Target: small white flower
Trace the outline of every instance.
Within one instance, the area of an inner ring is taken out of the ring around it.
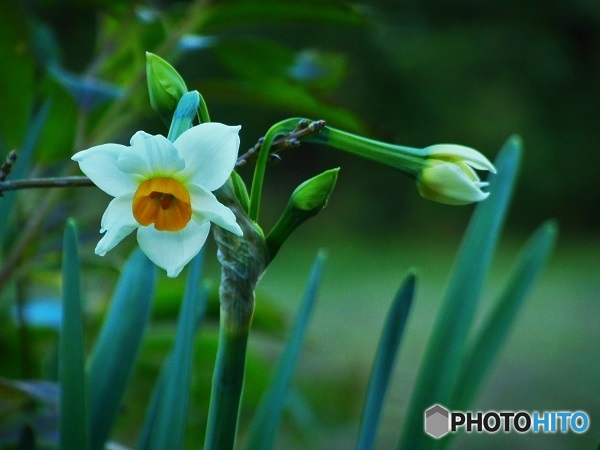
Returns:
[[[187,263],[200,251],[206,240],[211,222],[241,237],[242,232],[232,211],[220,203],[211,192],[219,188],[226,182],[234,168],[239,146],[239,126],[228,126],[218,123],[204,123],[188,130],[172,143],[162,135],[153,136],[139,130],[131,139],[130,146],[115,144],[103,144],[77,153],[71,158],[78,162],[82,171],[101,189],[115,198],[109,204],[102,218],[100,232],[105,234],[95,249],[96,254],[103,256],[136,228],[138,243],[146,255],[158,266],[166,270],[169,277],[176,277]]]
[[[489,184],[480,180],[474,169],[485,170],[495,173],[496,169],[488,159],[476,150],[464,146],[449,144],[440,144],[428,147],[423,150],[426,157],[425,165],[417,178],[417,184],[420,194],[425,198],[442,203],[453,205],[461,205],[481,201],[488,197],[489,193],[481,190]]]

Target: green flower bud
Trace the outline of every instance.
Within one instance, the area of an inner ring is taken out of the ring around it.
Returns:
[[[484,200],[490,194],[481,190],[489,184],[485,182],[481,182],[475,170],[487,170],[495,174],[495,168],[489,160],[476,150],[459,145],[447,144],[434,145],[423,149],[400,146],[373,140],[351,134],[330,127],[326,127],[321,133],[311,137],[309,141],[325,144],[374,161],[396,168],[416,180],[419,192],[425,198],[442,203],[454,205],[461,205]]]
[[[291,197],[289,203],[290,206],[295,209],[316,215],[319,211],[325,207],[337,180],[339,168],[326,171],[304,182],[296,188]]]
[[[463,205],[484,200],[490,194],[480,189],[487,186],[488,182],[481,182],[474,169],[485,170],[495,173],[495,166],[480,153],[473,149],[459,145],[441,144],[428,147],[423,150],[427,159],[423,168],[417,179],[417,186],[421,196],[430,200],[452,205]]]
[[[166,124],[170,124],[174,113],[181,97],[188,92],[185,82],[179,74],[169,63],[158,56],[146,51],[146,68],[148,88],[151,106],[159,115]]]
[[[295,189],[291,196],[287,206],[282,215],[266,239],[271,259],[275,256],[281,246],[285,241],[298,226],[321,211],[326,205],[336,184],[339,168],[335,168],[327,171],[304,182]]]

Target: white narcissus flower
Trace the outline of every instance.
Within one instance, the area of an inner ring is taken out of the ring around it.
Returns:
[[[479,152],[468,147],[450,144],[439,144],[428,147],[423,150],[426,160],[423,168],[417,179],[417,184],[420,194],[425,198],[442,203],[453,205],[461,205],[481,201],[488,197],[489,193],[480,189],[488,185],[487,181],[482,183],[474,169],[485,170],[496,173],[494,165],[484,156]]]
[[[100,232],[105,233],[95,249],[96,254],[103,256],[133,231],[137,229],[137,240],[144,253],[158,266],[166,270],[169,277],[176,277],[187,263],[200,251],[207,238],[211,222],[239,236],[243,234],[232,211],[220,203],[211,192],[221,187],[227,180],[234,169],[240,141],[238,134],[240,126],[228,126],[218,123],[204,123],[186,131],[172,143],[162,135],[151,135],[139,130],[131,139],[131,146],[115,144],[102,144],[77,153],[71,158],[78,162],[82,171],[101,189],[115,198],[109,204],[102,218]]]

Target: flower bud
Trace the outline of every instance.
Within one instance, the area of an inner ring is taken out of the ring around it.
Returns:
[[[184,81],[177,71],[166,61],[154,54],[146,52],[146,68],[148,88],[151,106],[159,115],[166,124],[170,124],[174,113],[180,99],[188,91]]]
[[[326,206],[328,200],[332,192],[336,182],[339,168],[326,171],[304,182],[296,188],[291,197],[289,203],[290,206],[298,210],[310,213],[314,215]]]
[[[291,196],[287,206],[279,220],[267,237],[267,245],[271,258],[274,257],[283,243],[299,225],[320,212],[326,205],[336,184],[339,168],[326,171],[304,182],[295,189]]]
[[[424,153],[427,159],[423,168],[417,178],[417,186],[421,196],[430,200],[452,205],[462,205],[484,200],[490,194],[480,189],[488,185],[488,182],[481,182],[474,169],[485,170],[495,173],[495,166],[480,153],[473,149],[459,145],[441,144],[425,148]]]

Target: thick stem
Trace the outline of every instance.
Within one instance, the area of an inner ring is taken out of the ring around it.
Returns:
[[[220,324],[219,345],[214,372],[205,444],[205,450],[226,450],[234,447],[241,395],[244,377],[247,341],[254,310],[254,289],[267,266],[269,261],[264,238],[260,232],[235,200],[232,184],[229,180],[225,185],[216,192],[217,198],[234,212],[244,235],[240,237],[218,227],[214,227],[214,233],[218,248],[218,257],[222,267],[220,291]]]
[[[235,330],[228,329],[227,323],[229,319],[227,311],[221,308],[221,320],[219,338],[219,345],[213,377],[210,405],[205,446],[205,450],[216,449],[233,449],[235,441],[241,395],[245,370],[245,359],[249,329],[249,325],[243,329],[239,328]]]

